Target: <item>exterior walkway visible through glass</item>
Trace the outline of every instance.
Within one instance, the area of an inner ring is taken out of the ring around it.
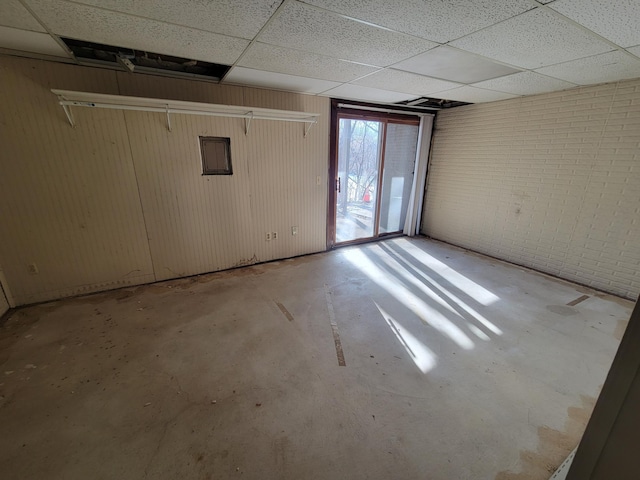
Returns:
[[[338,243],[356,239],[372,237],[374,229],[373,210],[376,206],[371,203],[358,205],[353,203],[349,205],[344,213],[339,209],[336,216],[336,242]]]

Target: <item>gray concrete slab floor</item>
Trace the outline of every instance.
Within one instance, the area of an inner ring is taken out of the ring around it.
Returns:
[[[0,471],[6,479],[231,479],[547,479],[578,443],[630,315],[631,302],[424,238],[399,238],[315,255],[43,304],[13,311],[0,330]],[[345,367],[338,365],[334,329],[344,352]]]

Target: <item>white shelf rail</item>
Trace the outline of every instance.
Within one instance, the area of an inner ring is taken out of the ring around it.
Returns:
[[[181,114],[241,118],[245,119],[245,134],[248,134],[252,120],[268,120],[304,123],[304,136],[306,137],[313,125],[317,124],[320,114],[303,112],[206,103],[179,101],[141,97],[123,96],[53,89],[50,91],[57,96],[71,126],[76,126],[71,107],[85,107],[154,112],[166,114],[168,131],[171,131],[171,114]]]

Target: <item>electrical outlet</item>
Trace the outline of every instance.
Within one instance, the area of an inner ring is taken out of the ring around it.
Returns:
[[[36,264],[28,264],[27,267],[29,273],[32,274],[38,274],[39,272],[38,268]]]
[[[278,239],[278,234],[277,232],[273,232],[272,235],[272,239],[274,240]]]
[[[291,230],[291,234],[294,235],[294,236],[298,234],[298,227],[296,226],[292,226]]]
[[[267,232],[266,235],[266,241],[270,241],[272,238],[272,234],[269,232]]]
[[[316,179],[316,183],[319,187],[321,184],[321,176],[317,176]]]

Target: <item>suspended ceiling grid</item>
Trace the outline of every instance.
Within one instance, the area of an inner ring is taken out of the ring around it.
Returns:
[[[0,4],[0,48],[9,53],[21,52],[67,58],[71,56],[59,36],[232,66],[222,82],[360,100],[392,103],[427,97],[470,102],[486,102],[588,85],[640,77],[640,3],[635,0],[501,0],[407,0],[392,2],[385,0],[246,0],[75,0],[3,0]]]

